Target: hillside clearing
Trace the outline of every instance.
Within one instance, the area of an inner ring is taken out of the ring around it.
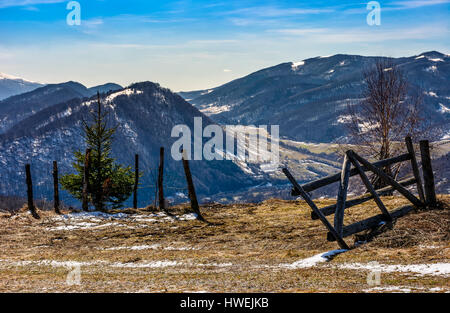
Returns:
[[[260,204],[204,205],[201,209],[210,224],[199,222],[186,206],[177,206],[170,209],[175,218],[148,208],[137,210],[128,209],[110,215],[98,213],[71,213],[61,216],[48,212],[40,212],[42,220],[33,220],[27,211],[16,214],[1,213],[0,292],[249,292],[449,292],[450,262],[449,209],[450,195],[439,197],[445,204],[444,209],[412,213],[399,220],[393,229],[384,233],[371,242],[349,251],[336,251],[338,245],[326,241],[326,231],[321,223],[310,219],[310,212],[303,201],[268,200]],[[346,224],[377,214],[379,210],[373,202],[348,209]],[[408,203],[399,197],[384,197],[383,201],[390,210]],[[367,281],[368,273],[380,272],[380,284],[369,285]],[[81,281],[67,281],[68,273],[79,267]],[[333,200],[317,200],[320,206],[331,204]],[[354,243],[350,236],[346,242]]]

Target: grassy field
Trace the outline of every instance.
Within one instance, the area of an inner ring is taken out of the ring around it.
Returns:
[[[320,255],[338,248],[337,244],[326,241],[326,230],[320,221],[310,220],[310,211],[303,201],[268,200],[260,204],[206,205],[201,208],[209,224],[194,219],[187,206],[179,206],[169,209],[177,218],[170,217],[149,208],[136,211],[129,209],[110,216],[95,214],[72,213],[61,216],[48,212],[40,212],[41,220],[34,220],[25,210],[16,214],[4,213],[0,216],[0,292],[450,292],[450,254],[450,196],[440,196],[444,209],[414,212],[398,220],[394,228],[378,236],[375,240],[327,260]],[[379,213],[375,204],[370,202],[349,209],[345,216],[347,224]],[[408,203],[399,197],[385,197],[384,201],[390,210]],[[376,284],[369,284],[367,278],[376,276],[378,272],[380,279]],[[320,207],[330,204],[333,200],[319,200]],[[353,244],[353,237],[347,237],[347,243]]]

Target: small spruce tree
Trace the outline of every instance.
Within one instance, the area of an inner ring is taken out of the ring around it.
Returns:
[[[91,163],[88,182],[88,198],[90,203],[99,211],[106,211],[107,207],[116,208],[122,207],[123,202],[130,197],[133,191],[134,177],[131,167],[125,167],[116,163],[114,158],[111,157],[111,152],[113,137],[117,127],[108,127],[107,122],[108,112],[102,112],[102,106],[99,94],[97,94],[98,99],[97,108],[91,112],[91,120],[90,124],[83,119],[82,123],[84,138],[87,148],[91,149]],[[73,166],[77,173],[65,175],[61,179],[61,183],[62,187],[73,195],[77,199],[82,199],[83,180],[85,153],[81,151],[76,151]]]

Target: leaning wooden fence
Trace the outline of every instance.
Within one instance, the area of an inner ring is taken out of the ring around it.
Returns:
[[[431,163],[428,141],[421,141],[420,145],[424,183],[423,185],[411,138],[407,136],[405,140],[408,152],[395,157],[371,163],[350,149],[345,155],[341,172],[300,186],[286,167],[282,170],[293,186],[292,195],[302,197],[312,209],[311,219],[320,219],[328,230],[327,240],[336,241],[342,249],[350,249],[344,238],[368,229],[375,229],[380,223],[392,221],[405,215],[415,208],[436,205],[436,199],[434,184],[434,178]],[[345,209],[363,203],[373,199],[382,213],[347,226],[343,225]],[[308,193],[335,182],[339,182],[337,200],[335,204],[322,208],[318,208]],[[404,161],[410,161],[413,173],[412,177],[397,181],[382,170],[386,167]],[[387,210],[380,197],[396,190],[413,204],[408,205],[391,212]],[[350,176],[359,175],[368,192],[368,193],[347,201],[347,194]],[[379,177],[389,186],[376,190],[365,172],[372,172]],[[418,198],[405,187],[413,185],[417,185]],[[334,226],[330,223],[326,216],[334,214]]]

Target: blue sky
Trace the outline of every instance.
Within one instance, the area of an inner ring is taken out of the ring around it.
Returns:
[[[22,77],[39,82],[52,83],[74,80],[90,86],[107,82],[115,82],[125,85],[138,81],[151,80],[176,91],[211,88],[265,67],[289,61],[298,61],[306,58],[341,53],[369,55],[408,56],[432,50],[450,54],[450,0],[379,1],[381,8],[381,26],[369,26],[366,21],[368,1],[272,1],[226,0],[196,1],[80,0],[81,10],[81,26],[69,26],[66,22],[68,1],[52,0],[0,0],[0,72]]]

